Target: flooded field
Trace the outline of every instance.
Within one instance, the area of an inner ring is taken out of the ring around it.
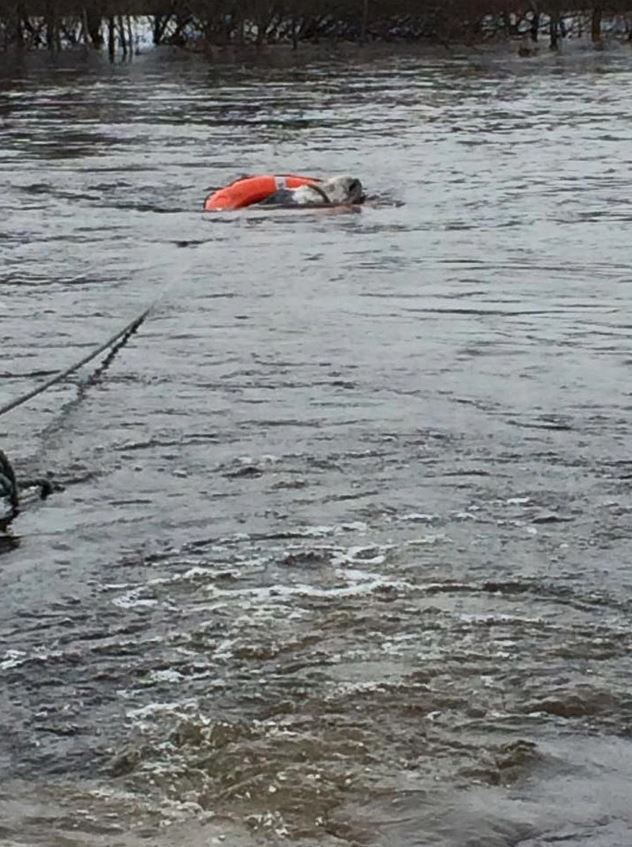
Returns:
[[[621,50],[525,60],[484,54],[381,57],[370,63],[331,58],[297,66],[220,64],[150,53],[128,65],[4,65],[0,77],[0,405],[86,354],[158,298],[154,312],[116,356],[0,418],[0,443],[22,477],[52,473],[65,490],[26,507],[0,539],[0,838],[2,847],[263,844],[471,847],[630,847],[632,756],[631,391],[632,53]],[[241,174],[261,172],[354,173],[373,198],[360,212],[292,211],[202,214],[205,193]]]

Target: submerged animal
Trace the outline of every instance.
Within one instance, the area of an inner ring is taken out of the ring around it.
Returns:
[[[257,205],[269,205],[289,207],[299,206],[346,205],[355,205],[363,202],[365,198],[364,189],[359,179],[348,175],[340,175],[309,185],[303,185],[296,188],[283,187]]]
[[[231,211],[255,205],[290,207],[315,206],[348,206],[363,203],[365,196],[361,182],[356,178],[344,175],[322,180],[313,177],[289,174],[280,176],[266,174],[262,175],[245,176],[228,185],[213,191],[204,201],[204,211]]]

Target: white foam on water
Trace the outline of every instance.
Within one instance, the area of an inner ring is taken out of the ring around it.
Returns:
[[[158,605],[158,601],[154,598],[145,598],[138,596],[147,588],[144,586],[139,586],[125,594],[112,599],[112,604],[120,608],[125,609],[148,607],[154,607]]]
[[[398,516],[398,520],[405,522],[424,522],[429,523],[440,519],[438,515],[434,514],[420,513],[409,513]]]
[[[445,541],[451,541],[444,533],[439,533],[437,534],[432,534],[412,539],[405,542],[406,546],[414,547],[417,546],[433,545]]]
[[[213,567],[204,567],[197,564],[184,572],[175,574],[168,577],[155,577],[147,581],[146,586],[153,586],[172,585],[183,582],[188,582],[203,578],[210,578],[217,573],[217,569],[218,565],[224,568],[228,566],[227,562],[216,563]]]
[[[186,700],[179,702],[151,703],[135,709],[131,709],[126,712],[126,717],[135,720],[142,720],[156,715],[167,714],[175,715],[183,718],[190,717],[190,713],[198,709],[198,704],[196,700]]]
[[[149,680],[152,682],[178,682],[184,678],[182,674],[172,669],[163,669],[165,670],[153,671],[149,674]]]
[[[26,661],[27,654],[23,651],[15,650],[7,650],[5,653],[3,658],[0,662],[0,671],[12,669],[21,665]]]

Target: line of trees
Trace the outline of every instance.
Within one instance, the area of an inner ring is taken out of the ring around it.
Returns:
[[[569,0],[0,0],[0,48],[46,48],[53,51],[80,46],[86,49],[107,49],[112,58],[118,50],[125,56],[133,52],[137,41],[136,28],[141,20],[151,28],[154,44],[205,45],[291,43],[295,49],[301,42],[334,39],[360,42],[379,41],[427,40],[444,43],[456,40],[477,41],[503,34],[515,38],[525,37],[535,42],[545,30],[554,49],[565,36],[589,33],[595,43],[601,40],[603,20],[614,20],[632,41],[632,0],[577,0],[569,6]]]

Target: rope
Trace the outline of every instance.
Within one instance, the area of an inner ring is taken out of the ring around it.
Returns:
[[[122,329],[92,352],[65,370],[59,373],[50,380],[27,393],[0,407],[0,417],[27,402],[56,384],[61,382],[107,349],[113,347],[112,354],[122,347],[137,330],[155,306],[155,302],[135,318]],[[115,347],[113,346],[120,340],[119,344]]]
[[[317,184],[313,184],[308,187],[316,191],[323,199],[325,205],[332,205],[329,198],[323,189]]]

